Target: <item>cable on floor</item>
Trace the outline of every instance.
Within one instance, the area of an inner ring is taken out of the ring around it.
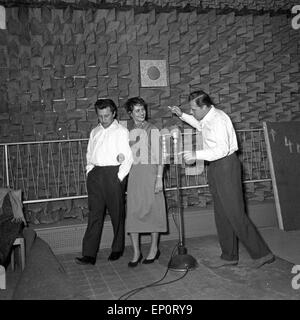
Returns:
[[[187,274],[189,270],[190,269],[186,269],[185,273],[180,277],[178,278],[167,282],[155,284],[151,284],[147,286],[137,289],[137,291],[132,293],[133,294],[128,295],[125,300],[126,300],[133,295],[137,293],[146,288],[159,286],[168,284],[176,282],[184,278]],[[166,273],[167,275],[167,273],[169,269],[168,269]],[[164,279],[160,280],[161,281]]]
[[[157,286],[168,284],[178,281],[185,277],[189,270],[187,269],[184,274],[183,276],[179,277],[179,278],[165,283],[159,284],[159,282],[163,281],[163,280],[166,276],[169,270],[170,261],[171,261],[174,255],[175,249],[179,247],[179,243],[177,243],[172,252],[171,256],[167,265],[167,269],[165,273],[162,278],[148,285],[142,287],[136,288],[124,294],[118,298],[118,300],[122,300],[123,297],[127,295],[129,295],[123,300],[126,300],[133,295],[147,288]],[[171,215],[173,219],[175,226],[178,232],[179,232],[178,220],[177,222],[176,220],[176,216],[177,216],[175,212],[171,212]],[[173,207],[169,209],[173,209],[176,207]]]
[[[184,274],[184,275],[178,278],[164,283],[160,283],[166,276],[169,270],[169,266],[170,262],[174,255],[175,249],[177,249],[179,245],[179,243],[177,243],[172,252],[171,256],[167,265],[167,269],[165,273],[162,278],[148,285],[142,287],[136,288],[128,292],[127,292],[118,298],[118,300],[122,300],[123,296],[124,297],[127,296],[124,300],[126,300],[130,297],[139,292],[147,288],[164,285],[172,283],[180,280],[185,277],[189,270],[187,269]]]

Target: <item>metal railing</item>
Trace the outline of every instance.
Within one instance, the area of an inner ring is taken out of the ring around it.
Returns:
[[[22,189],[24,204],[70,199],[78,199],[87,197],[86,179],[85,169],[86,163],[86,152],[88,139],[69,139],[67,140],[59,140],[28,142],[8,143],[0,143],[0,186],[15,189]],[[237,130],[237,135],[239,143],[239,156],[241,160],[243,168],[243,183],[250,183],[271,181],[266,149],[264,138],[263,129],[249,129],[247,130]],[[179,166],[181,179],[180,189],[190,189],[207,187],[207,171],[205,166],[202,173],[194,175],[187,175],[185,165]],[[176,182],[175,165],[169,164],[165,167],[164,183],[166,191],[177,190]]]

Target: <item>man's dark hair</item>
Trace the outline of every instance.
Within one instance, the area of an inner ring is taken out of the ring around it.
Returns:
[[[201,107],[204,105],[206,105],[208,107],[209,107],[214,104],[212,100],[209,95],[202,90],[198,90],[190,93],[188,99],[190,101],[195,100],[197,106]]]
[[[104,109],[109,107],[112,113],[115,113],[115,119],[117,115],[117,107],[113,100],[109,99],[99,99],[95,102],[95,106],[94,104],[96,114],[98,109]]]
[[[124,105],[124,107],[129,114],[132,113],[133,110],[135,105],[139,105],[137,104],[144,106],[146,113],[146,121],[147,119],[148,112],[147,107],[148,107],[146,102],[140,97],[133,97],[129,99],[128,99]]]

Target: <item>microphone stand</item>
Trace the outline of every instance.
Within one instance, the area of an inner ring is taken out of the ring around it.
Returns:
[[[183,215],[181,203],[180,183],[181,179],[180,171],[178,167],[180,166],[179,160],[178,141],[179,136],[178,132],[173,132],[174,160],[176,179],[176,191],[177,205],[179,221],[179,237],[178,254],[174,255],[169,262],[168,267],[170,270],[184,272],[188,270],[192,270],[196,268],[198,264],[195,258],[187,253],[187,250],[184,243],[183,226]]]

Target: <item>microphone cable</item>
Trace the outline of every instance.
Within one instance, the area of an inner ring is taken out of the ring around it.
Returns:
[[[189,270],[190,269],[186,269],[185,273],[180,277],[177,279],[172,280],[168,282],[162,283],[160,283],[166,276],[169,270],[169,265],[174,255],[175,249],[177,248],[178,250],[179,243],[180,242],[178,242],[172,251],[171,256],[168,263],[166,272],[165,273],[162,278],[148,285],[142,287],[136,288],[128,292],[127,292],[118,298],[118,300],[122,300],[123,296],[124,297],[127,296],[124,300],[126,300],[130,297],[139,292],[147,288],[169,284],[180,280],[184,278],[187,274]],[[172,217],[177,230],[179,232],[178,220],[177,222],[175,216],[176,215],[175,212],[171,212]],[[172,207],[169,209],[173,209],[177,207]]]
[[[118,298],[118,300],[122,300],[123,296],[124,297],[127,296],[124,300],[126,300],[130,297],[139,292],[147,288],[159,286],[169,284],[180,280],[186,276],[189,270],[187,269],[184,274],[180,277],[176,279],[167,282],[161,283],[160,283],[166,276],[169,270],[169,265],[171,260],[174,255],[175,249],[178,248],[179,243],[177,243],[173,250],[167,266],[167,269],[165,273],[162,278],[154,282],[144,286],[137,288],[134,289],[128,292],[127,292]]]

